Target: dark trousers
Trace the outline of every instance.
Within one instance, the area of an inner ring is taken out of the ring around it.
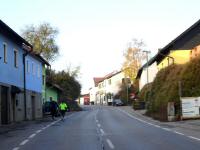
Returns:
[[[65,114],[65,110],[61,110],[61,114],[64,119]]]
[[[53,120],[55,116],[56,118],[56,110],[51,110],[51,115]]]

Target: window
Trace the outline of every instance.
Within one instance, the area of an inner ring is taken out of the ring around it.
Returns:
[[[108,82],[109,85],[111,85],[111,79],[109,79]]]
[[[35,74],[35,67],[33,62],[32,64],[32,72],[34,76]]]
[[[39,79],[40,77],[40,66],[38,64],[37,71],[37,75]]]
[[[28,60],[27,59],[26,65],[27,73],[30,73],[30,65]]]
[[[3,47],[4,55],[4,63],[7,63],[7,44],[5,43],[3,43]]]
[[[15,48],[14,50],[14,65],[17,69],[18,65],[18,52]]]

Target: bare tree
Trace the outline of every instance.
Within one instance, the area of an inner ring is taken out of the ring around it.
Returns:
[[[143,41],[141,40],[133,39],[132,42],[130,42],[128,47],[126,51],[124,53],[124,58],[125,58],[124,62],[122,66],[122,70],[124,71],[125,75],[125,76],[130,78],[132,82],[134,81],[138,71],[141,66],[142,62],[145,57],[142,51],[145,45]]]

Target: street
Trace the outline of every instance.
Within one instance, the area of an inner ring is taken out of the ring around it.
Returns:
[[[56,121],[50,121],[38,123],[25,128],[20,129],[9,133],[0,134],[0,140],[1,150],[72,150],[103,150],[101,149],[110,150],[114,149],[117,150],[199,150],[200,146],[200,139],[193,137],[188,137],[181,133],[168,128],[156,125],[143,120],[132,115],[117,107],[99,106],[88,106],[83,108],[84,110],[80,112],[77,112],[67,115],[64,121],[60,121],[59,117]]]

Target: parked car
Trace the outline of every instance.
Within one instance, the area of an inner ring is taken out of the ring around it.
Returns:
[[[46,101],[43,105],[43,114],[46,115],[50,115],[51,113],[51,102],[50,101]],[[57,112],[56,116],[59,116],[59,112]]]
[[[113,102],[113,106],[123,106],[125,104],[119,99],[114,99]]]

